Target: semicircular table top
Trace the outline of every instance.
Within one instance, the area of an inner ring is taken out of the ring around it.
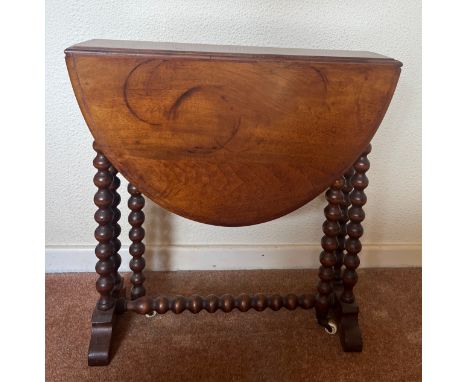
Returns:
[[[67,65],[75,94],[84,117],[97,145],[117,169],[144,194],[166,209],[192,220],[215,225],[240,226],[262,223],[290,213],[313,199],[322,192],[354,162],[370,142],[385,114],[399,78],[401,62],[370,52],[332,51],[100,40],[92,40],[69,47],[65,52]]]

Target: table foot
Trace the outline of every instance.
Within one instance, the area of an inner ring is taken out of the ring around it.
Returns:
[[[104,311],[95,308],[92,317],[92,321],[91,338],[88,353],[88,366],[104,366],[109,364],[110,360],[110,348],[113,328],[115,321],[115,307]]]
[[[363,344],[362,336],[358,321],[359,308],[356,303],[345,303],[338,300],[336,307],[337,318],[339,323],[340,341],[344,352],[362,352]]]
[[[96,308],[94,309],[91,321],[91,336],[88,353],[88,366],[104,366],[109,364],[110,360],[110,351],[113,328],[114,328],[117,315],[123,313],[123,298],[117,300],[113,307],[107,310],[103,311]],[[125,296],[125,288],[122,287],[123,279],[118,288],[120,298]]]

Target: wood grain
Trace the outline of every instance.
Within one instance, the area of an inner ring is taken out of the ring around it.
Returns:
[[[82,112],[99,148],[122,174],[144,194],[163,207],[186,218],[213,225],[240,226],[261,223],[280,217],[300,207],[321,193],[353,163],[369,143],[381,122],[391,99],[399,76],[401,63],[379,55],[341,52],[336,54],[272,51],[267,52],[253,48],[245,50],[226,47],[210,53],[208,47],[183,52],[179,49],[142,47],[140,43],[98,42],[74,46],[66,50],[66,60],[73,87]]]

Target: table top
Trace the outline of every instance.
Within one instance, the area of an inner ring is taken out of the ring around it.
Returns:
[[[368,52],[306,50],[100,40],[91,40],[66,49],[66,61],[73,88],[83,115],[98,146],[120,172],[147,196],[166,209],[193,220],[214,225],[241,226],[266,222],[295,210],[320,194],[355,161],[369,143],[383,119],[398,81],[401,62]]]
[[[174,55],[197,56],[204,55],[218,57],[237,57],[272,58],[279,57],[292,59],[315,60],[321,59],[351,61],[354,62],[371,62],[376,61],[380,63],[386,62],[392,64],[401,65],[401,63],[393,59],[380,54],[364,51],[307,49],[293,48],[268,47],[226,45],[199,44],[185,43],[163,42],[136,41],[118,40],[94,39],[76,44],[66,49],[66,53],[77,52],[114,53],[141,54],[157,54]]]

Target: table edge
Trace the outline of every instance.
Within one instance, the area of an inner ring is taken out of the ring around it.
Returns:
[[[343,56],[326,55],[334,51],[306,49],[265,47],[224,45],[190,44],[167,43],[135,41],[135,43],[154,45],[163,44],[183,47],[200,47],[207,50],[202,50],[190,49],[186,50],[170,49],[160,49],[145,47],[120,47],[116,44],[120,42],[125,43],[126,41],[110,40],[90,40],[73,45],[65,49],[65,55],[83,54],[104,55],[139,55],[181,57],[212,59],[251,60],[268,60],[275,59],[286,60],[332,62],[357,63],[388,64],[402,67],[401,62],[392,58],[370,52],[358,52],[361,53],[371,53],[377,55],[373,57],[345,56],[346,52],[355,53],[358,51],[342,51],[338,50],[335,52],[344,52]],[[252,52],[238,52],[216,51],[216,48],[221,49],[227,48],[252,50],[258,49],[260,53]],[[103,42],[103,46],[90,46],[85,44],[95,42]],[[115,46],[105,46],[106,41],[110,44],[115,43]],[[317,54],[303,54],[306,52],[310,53],[315,52]],[[213,47],[213,51],[209,51],[209,47]],[[134,41],[127,41],[129,44]],[[297,51],[297,55],[292,53]],[[283,53],[287,51],[291,53]]]

